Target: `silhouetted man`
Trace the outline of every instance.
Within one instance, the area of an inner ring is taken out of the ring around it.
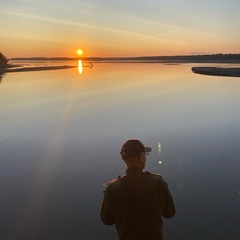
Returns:
[[[151,151],[151,147],[144,146],[142,142],[136,139],[130,139],[123,144],[120,154],[122,158],[127,166],[126,173],[124,176],[114,179],[107,184],[102,202],[100,216],[103,223],[109,225],[116,225],[118,240],[162,240],[162,217],[169,218],[173,217],[175,213],[175,206],[171,195],[168,189],[168,185],[160,175],[144,171],[147,156]]]

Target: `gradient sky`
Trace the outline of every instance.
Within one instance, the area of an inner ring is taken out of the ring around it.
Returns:
[[[76,57],[76,50],[82,47],[85,57],[95,56],[104,57],[172,55],[216,53],[240,53],[240,33],[239,29],[240,19],[240,0],[234,0],[43,0],[39,1],[33,0],[0,0],[0,51],[9,58],[18,57],[47,56],[45,57],[57,56]]]

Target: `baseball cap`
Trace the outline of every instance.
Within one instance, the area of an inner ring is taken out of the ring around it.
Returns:
[[[122,158],[129,158],[134,157],[142,153],[143,152],[151,152],[151,147],[147,146],[144,145],[140,140],[133,138],[134,139],[130,139],[125,142],[122,147],[121,150],[120,155],[121,153]]]

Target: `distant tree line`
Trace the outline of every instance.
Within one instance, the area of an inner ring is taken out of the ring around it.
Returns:
[[[166,61],[197,62],[223,62],[221,63],[228,62],[240,62],[240,54],[226,54],[218,53],[220,54],[216,54],[194,55],[187,55],[165,56],[151,56],[129,57],[112,57],[108,58],[94,57],[83,58],[85,57],[78,58],[58,57],[49,57],[51,58],[43,57],[20,58],[12,58],[12,60],[42,60],[40,61],[58,60],[62,61],[76,60],[80,59],[86,61]]]
[[[215,62],[234,61],[240,61],[240,54],[207,54],[205,55],[186,55],[166,56],[148,56],[136,57],[116,58],[104,58],[104,60],[142,60],[161,61],[179,61],[192,62],[196,61],[199,62],[204,61]]]
[[[199,62],[228,63],[240,63],[240,54],[224,54],[220,53],[219,54],[215,54],[193,55],[187,55],[165,56],[151,56],[129,57],[110,57],[112,58],[104,57],[105,58],[99,57],[89,57],[85,58],[83,57],[79,58],[59,57],[40,57],[18,58],[13,58],[10,60],[32,60],[51,61],[73,61],[81,59],[81,60],[86,61],[113,61],[111,62],[118,61],[154,61],[173,62],[171,61],[180,62]]]
[[[103,59],[99,57],[85,57],[87,58],[80,57],[76,58],[66,57],[28,57],[26,58],[11,58],[11,60],[23,60],[40,61],[73,61],[81,59],[81,60],[92,61],[99,61]]]

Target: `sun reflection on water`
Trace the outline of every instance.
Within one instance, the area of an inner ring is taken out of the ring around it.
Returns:
[[[83,70],[82,60],[78,60],[78,68],[79,74],[82,74]]]

